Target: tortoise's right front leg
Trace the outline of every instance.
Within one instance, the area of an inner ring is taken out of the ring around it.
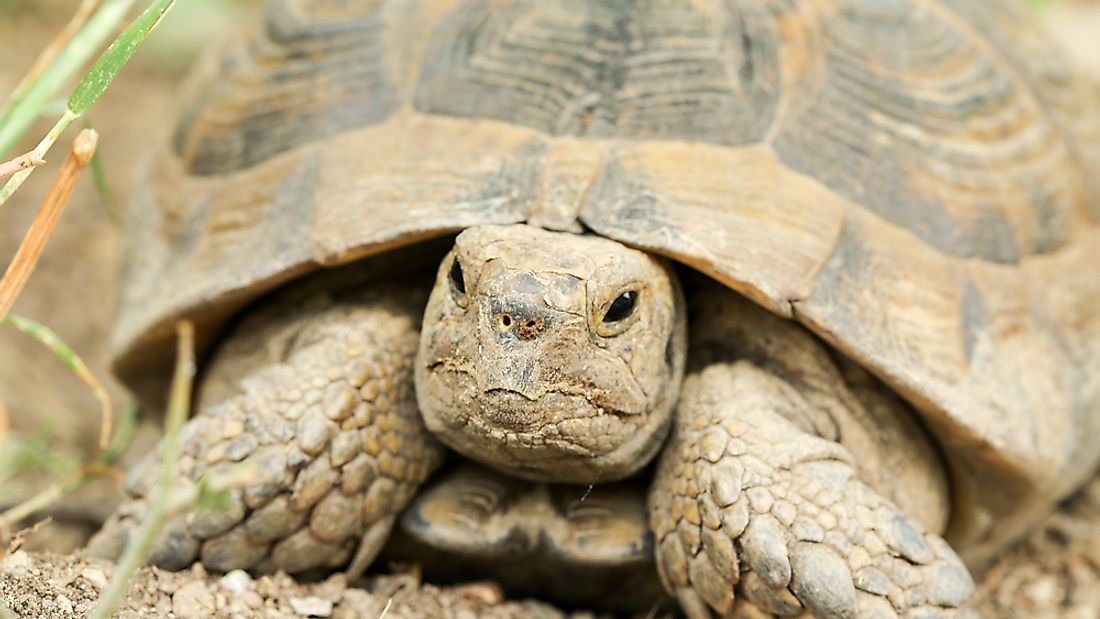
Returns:
[[[686,380],[670,447],[663,453],[650,497],[651,520],[657,540],[658,568],[666,585],[693,619],[706,619],[709,607],[723,616],[798,616],[805,612],[815,617],[835,619],[918,617],[954,618],[974,588],[970,576],[951,548],[936,534],[927,530],[859,478],[857,459],[840,444],[809,434],[777,412],[792,403],[792,394],[773,376],[745,361],[711,366]]]
[[[197,560],[215,570],[247,569],[296,573],[320,567],[338,567],[352,561],[349,571],[357,575],[372,561],[387,538],[396,516],[442,459],[442,449],[422,426],[413,391],[412,361],[416,351],[423,295],[386,287],[377,287],[338,299],[325,292],[286,294],[247,318],[218,351],[201,384],[197,416],[186,424],[181,435],[180,482],[194,482],[209,472],[226,470],[240,462],[253,462],[260,478],[252,485],[230,492],[228,509],[196,511],[170,521],[157,543],[149,561],[165,568],[180,569]],[[134,498],[123,505],[90,544],[94,553],[115,558],[145,513],[160,454],[158,449],[130,474],[126,489]]]
[[[852,362],[831,354],[801,327],[773,316],[723,290],[693,298],[692,365],[684,381],[672,434],[659,462],[649,501],[651,525],[657,540],[657,564],[665,585],[692,619],[720,616],[748,617],[809,615],[834,619],[963,617],[973,584],[965,566],[938,533],[943,529],[950,497],[940,461],[906,404]]]

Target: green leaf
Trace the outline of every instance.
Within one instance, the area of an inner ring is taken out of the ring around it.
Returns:
[[[88,372],[87,367],[81,359],[52,329],[24,317],[9,313],[3,318],[3,322],[10,324],[19,330],[37,340],[48,348],[71,370],[75,373]]]
[[[76,115],[82,115],[96,102],[129,59],[133,56],[137,49],[173,5],[175,0],[155,0],[144,12],[133,21],[130,25],[109,47],[78,84],[68,102],[69,109]]]
[[[8,153],[40,117],[43,110],[62,88],[93,55],[115,30],[119,22],[123,19],[134,0],[107,0],[37,79],[29,87],[22,96],[0,115],[0,158]]]

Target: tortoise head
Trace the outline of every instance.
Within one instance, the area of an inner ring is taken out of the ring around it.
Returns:
[[[667,434],[684,369],[686,326],[684,299],[674,274],[663,260],[604,238],[548,231],[524,225],[470,228],[457,237],[454,249],[442,261],[425,314],[416,369],[416,394],[427,427],[449,446],[467,456],[501,470],[529,479],[582,483],[621,479],[644,467],[657,451]]]

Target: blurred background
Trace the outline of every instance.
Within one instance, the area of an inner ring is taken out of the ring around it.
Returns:
[[[175,98],[192,62],[203,52],[217,48],[231,37],[257,8],[258,0],[185,0],[178,4],[87,116],[100,135],[99,150],[112,199],[122,204],[140,178],[149,152],[160,147],[174,125],[180,102]],[[0,508],[10,506],[42,487],[45,482],[92,459],[98,452],[99,408],[90,391],[48,350],[9,326],[0,325],[0,435],[9,438],[0,449]],[[112,381],[106,363],[107,336],[115,310],[122,227],[109,216],[109,206],[86,173],[14,311],[49,326],[87,362],[96,376],[107,385],[117,412],[127,401],[124,391]],[[37,56],[71,17],[80,0],[0,0],[0,100],[6,99]],[[91,484],[50,509],[56,524],[27,539],[29,547],[64,551],[73,548],[114,508],[118,479],[107,478]],[[1073,59],[1100,82],[1100,0],[1030,0],[1036,18],[1046,21]],[[34,174],[13,200],[0,209],[0,267],[10,259],[47,191],[75,131],[72,127],[49,157],[51,163]],[[152,445],[158,435],[156,414],[141,425],[121,470]],[[29,151],[57,117],[52,113],[30,132],[14,153]]]

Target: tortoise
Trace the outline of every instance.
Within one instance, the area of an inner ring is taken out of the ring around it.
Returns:
[[[213,569],[364,571],[396,527],[435,550],[476,553],[480,544],[517,544],[530,553],[509,571],[537,570],[559,558],[564,569],[618,570],[645,555],[686,615],[939,616],[963,612],[973,589],[971,574],[1083,481],[1100,459],[1092,440],[1100,426],[1100,229],[1100,127],[1096,92],[1079,80],[1024,9],[1006,0],[744,0],[551,0],[351,1],[272,0],[248,38],[200,69],[180,124],[130,209],[128,266],[114,343],[116,372],[149,402],[163,402],[175,321],[193,319],[206,352],[196,415],[182,433],[181,482],[246,461],[255,462],[262,478],[230,495],[228,510],[195,512],[170,522],[150,559],[176,569],[199,559]],[[144,509],[154,456],[127,478],[131,495],[92,545],[114,553]],[[432,491],[417,493],[447,458],[450,463]]]

